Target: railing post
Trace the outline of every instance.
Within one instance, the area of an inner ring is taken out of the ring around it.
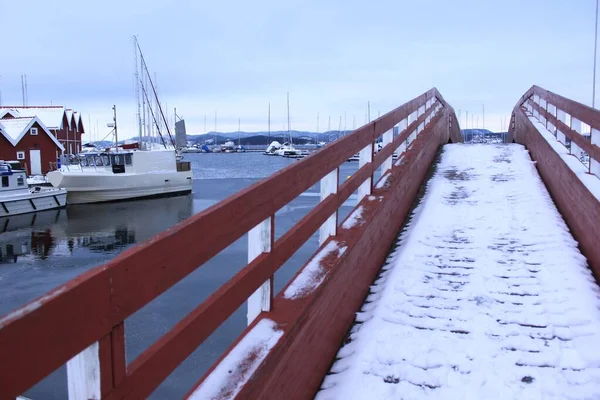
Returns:
[[[545,99],[540,98],[539,100],[539,104],[540,108],[547,111],[547,103]],[[540,122],[547,128],[547,121],[545,117],[542,113],[538,113]]]
[[[359,168],[373,161],[373,143],[370,143],[360,151],[359,156]],[[358,193],[357,204],[366,196],[371,194],[372,186],[372,176],[370,176],[358,187]]]
[[[67,374],[68,400],[89,399],[97,400],[101,399],[101,389],[99,347],[99,343],[95,342],[67,362]]]
[[[536,119],[540,120],[540,116],[538,111],[537,110],[537,109],[532,107],[533,111],[533,115]],[[533,102],[534,103],[538,105],[540,104],[540,99],[538,95],[534,95],[532,100]]]
[[[571,141],[570,148],[570,154],[574,155],[577,159],[581,161],[583,153],[582,149],[573,141]],[[577,119],[572,116],[571,119],[571,129],[575,131],[580,135],[582,135],[582,125],[581,121]]]
[[[600,160],[596,160],[589,154],[589,173],[594,174],[600,179]],[[590,132],[591,136],[591,145],[595,145],[600,147],[600,131],[593,128],[592,127]]]
[[[557,109],[557,119],[565,124],[567,123],[566,113],[563,110]],[[566,137],[564,133],[560,131],[561,130],[557,128],[557,140],[561,143],[566,146]]]
[[[274,238],[274,231],[273,227],[274,219],[273,215],[260,223],[248,232],[248,264],[263,253],[267,253],[271,251]],[[248,298],[247,321],[249,326],[257,316],[263,311],[270,311],[273,294],[273,277],[271,277],[266,281]]]
[[[383,148],[385,148],[385,146],[390,145],[393,141],[393,128],[389,130],[383,134]],[[386,171],[392,169],[393,163],[393,155],[390,155],[382,164],[382,176],[384,175]]]
[[[320,201],[325,200],[329,195],[337,193],[339,180],[339,168],[336,168],[320,180]],[[337,232],[337,210],[332,214],[328,218],[319,229],[319,245],[323,244],[330,236],[335,236]]]
[[[111,332],[85,349],[67,362],[67,376],[68,400],[88,399],[99,400],[107,396],[114,388],[118,386],[125,376],[126,372],[125,342],[124,323],[123,322],[112,328]]]
[[[546,129],[549,131],[556,137],[556,128],[550,120],[546,120]],[[556,114],[557,108],[553,105],[549,103],[547,103],[547,111],[548,113],[556,118]]]

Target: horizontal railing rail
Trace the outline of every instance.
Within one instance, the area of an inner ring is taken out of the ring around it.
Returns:
[[[537,86],[532,86],[520,100],[518,105],[525,108],[536,118],[554,135],[561,144],[568,148],[570,153],[586,165],[589,173],[594,174],[600,178],[600,111],[549,91]],[[587,125],[589,132],[585,132],[583,124]],[[587,138],[584,134],[588,134]]]
[[[252,322],[261,311],[269,311],[272,305],[273,275],[291,255],[319,229],[319,244],[337,233],[337,209],[358,189],[359,200],[371,193],[375,172],[380,166],[384,172],[393,168],[392,155],[398,149],[405,150],[428,123],[450,114],[448,126],[455,140],[460,134],[454,111],[434,88],[323,148],[310,156],[235,194],[143,243],[124,251],[114,259],[79,276],[23,307],[0,319],[0,378],[1,398],[14,398],[66,363],[70,398],[145,398],[244,302],[248,299],[248,323]],[[128,365],[125,359],[125,320],[237,240],[248,233],[248,264]],[[274,233],[275,213],[319,181],[321,185],[321,201],[314,209],[276,241]],[[340,165],[356,153],[360,153],[359,170],[341,185],[338,181]],[[375,144],[383,136],[384,147],[375,154]],[[211,232],[199,241],[197,232]],[[447,115],[439,111],[444,107],[450,109]]]

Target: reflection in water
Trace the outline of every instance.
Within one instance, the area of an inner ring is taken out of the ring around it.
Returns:
[[[185,196],[118,203],[79,205],[73,205],[61,210],[53,210],[4,218],[0,219],[0,263],[16,263],[22,261],[44,260],[58,256],[71,256],[81,251],[96,253],[114,253],[130,245],[147,239],[187,218],[194,213],[192,195]]]

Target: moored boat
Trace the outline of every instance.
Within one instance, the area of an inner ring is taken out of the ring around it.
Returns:
[[[172,149],[162,149],[160,150],[126,150],[96,153],[79,154],[77,164],[63,164],[60,169],[47,174],[48,179],[54,187],[63,188],[68,190],[67,200],[69,204],[77,204],[135,199],[139,198],[186,194],[192,192],[192,173],[189,161],[178,161],[176,155],[176,151]]]
[[[63,189],[50,188],[37,186],[29,188],[27,183],[25,170],[21,169],[19,162],[10,162],[0,161],[0,178],[1,182],[0,191],[0,217],[10,216],[63,207],[66,205],[67,192]]]

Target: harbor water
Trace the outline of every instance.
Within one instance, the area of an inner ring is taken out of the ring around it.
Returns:
[[[233,153],[229,154],[186,154],[184,158],[191,161],[194,174],[193,193],[186,196],[101,204],[73,205],[63,209],[0,219],[0,317],[4,315],[78,275],[113,258],[123,250],[142,242],[261,179],[298,160],[265,156],[259,153]],[[132,361],[245,265],[247,261],[247,237],[242,237],[162,295],[126,320],[126,351],[128,364]],[[239,309],[157,388],[150,398],[157,399],[181,398],[239,335],[246,325],[246,305]],[[317,184],[276,213],[275,236],[279,237],[294,225],[319,202],[319,189]],[[66,368],[63,366],[23,395],[35,400],[65,399],[67,395]],[[313,235],[275,275],[275,289],[277,293],[318,248],[317,236]],[[340,169],[340,182],[357,170],[358,163],[344,163]],[[339,210],[340,223],[357,202],[351,197]],[[197,239],[199,243],[212,232],[197,231]]]

